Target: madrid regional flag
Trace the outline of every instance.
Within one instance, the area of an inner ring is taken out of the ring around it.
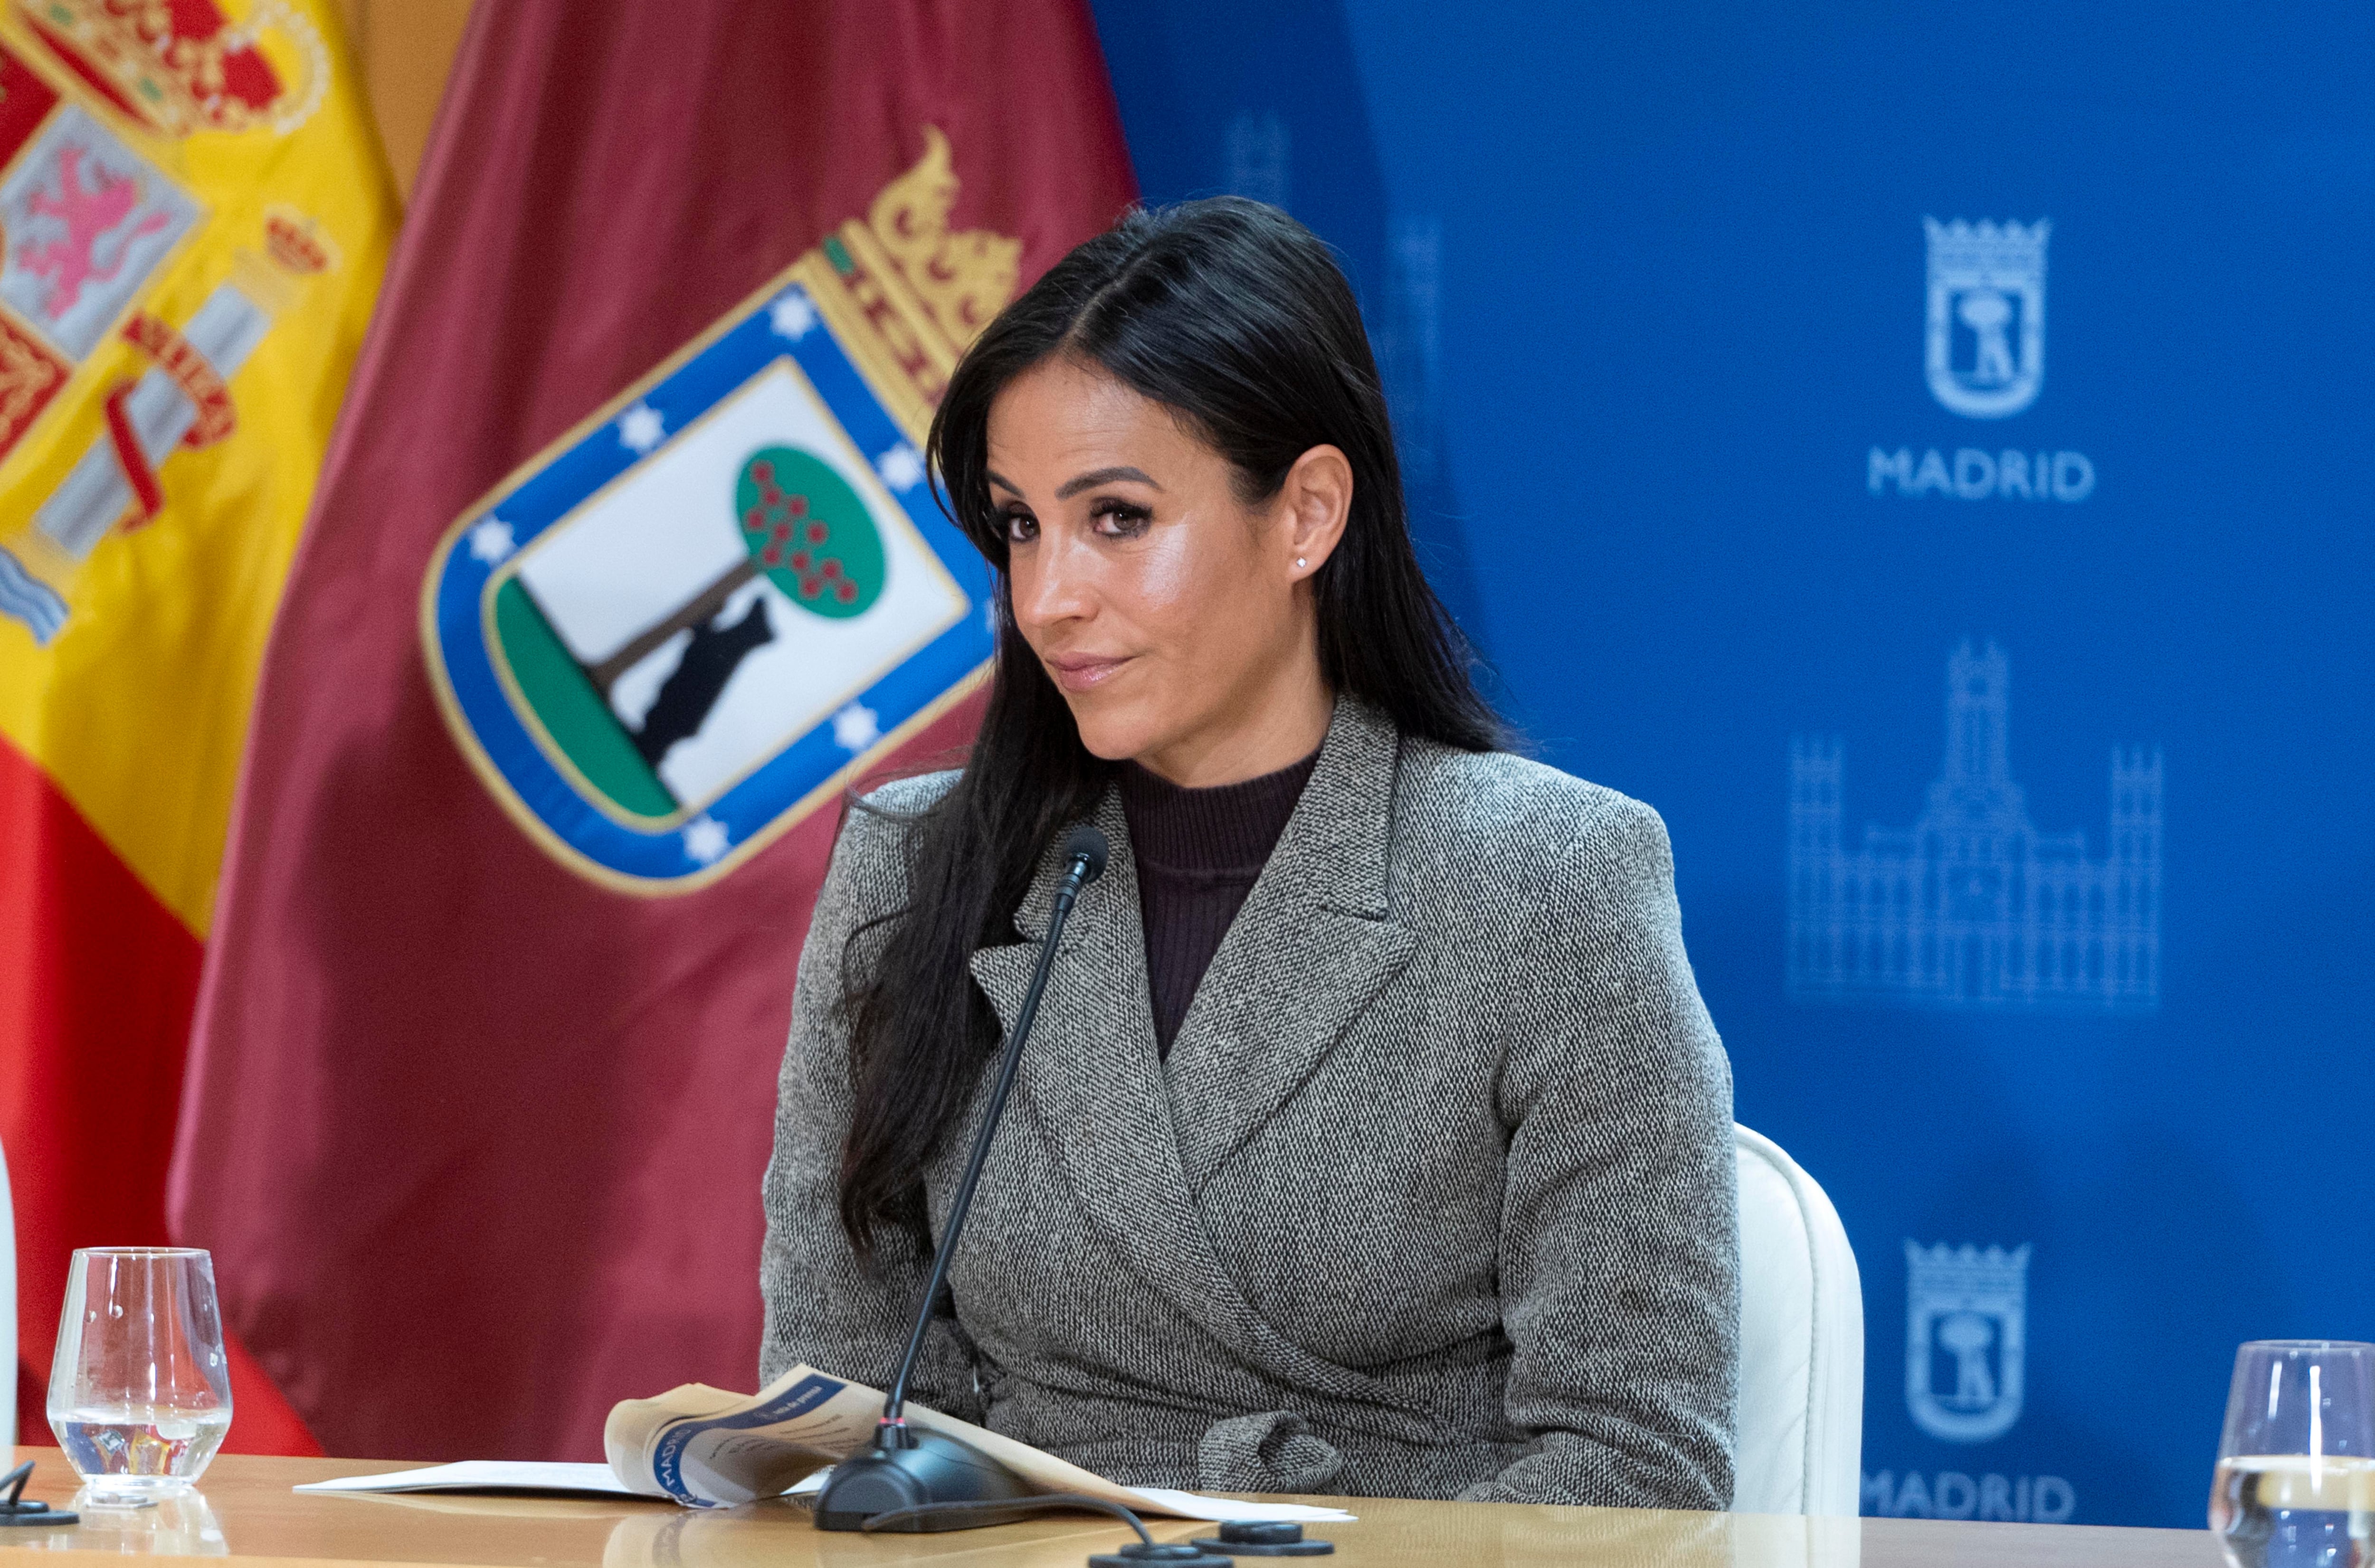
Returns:
[[[397,212],[327,0],[8,0],[0,9],[0,1137],[13,1177],[20,1287],[20,1404],[34,1442],[70,1248],[165,1242],[164,1185],[189,1026],[257,668],[326,441],[373,299]],[[303,1444],[303,1432],[236,1352],[234,1448]]]
[[[1081,0],[514,0],[476,8],[269,654],[203,996],[172,1201],[182,1233],[214,1249],[230,1318],[333,1452],[597,1459],[611,1403],[691,1380],[750,1388],[758,1370],[761,1191],[798,953],[848,787],[872,772],[941,756],[964,741],[993,636],[988,572],[940,509],[921,454],[928,419],[960,353],[1005,302],[1129,201],[1133,187],[1094,31]]]

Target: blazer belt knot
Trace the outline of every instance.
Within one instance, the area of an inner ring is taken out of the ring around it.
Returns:
[[[1345,1467],[1345,1457],[1336,1447],[1312,1432],[1303,1415],[1288,1411],[1269,1411],[1229,1418],[1211,1424],[1199,1444],[1199,1487],[1208,1491],[1302,1493],[1323,1492]]]

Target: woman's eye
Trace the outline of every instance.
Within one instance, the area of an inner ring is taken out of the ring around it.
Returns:
[[[1033,541],[1038,536],[1039,527],[1037,520],[1027,513],[1014,512],[1007,514],[1005,521],[1005,536],[1010,543],[1023,543]]]
[[[1099,502],[1092,511],[1092,521],[1096,533],[1110,537],[1131,537],[1143,531],[1152,519],[1152,513],[1143,506],[1117,501]]]

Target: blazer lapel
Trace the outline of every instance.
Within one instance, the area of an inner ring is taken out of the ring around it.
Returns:
[[[1389,892],[1392,809],[1400,738],[1388,721],[1356,703],[1341,701],[1313,773],[1269,861],[1208,968],[1165,1064],[1184,1179],[1199,1194],[1219,1166],[1296,1093],[1332,1049],[1344,1029],[1411,960],[1416,942],[1390,915]]]
[[[1225,1342],[1241,1342],[1249,1311],[1219,1264],[1184,1181],[1152,1026],[1135,868],[1117,793],[1108,790],[1094,818],[1112,846],[1107,871],[1081,895],[1070,917],[1020,1069],[1014,1111],[1030,1118],[1056,1151],[1082,1208],[1145,1283]],[[1045,937],[1062,869],[1059,834],[1014,918],[1026,941],[975,950],[969,966],[1007,1032],[1013,1029]]]
[[[1319,762],[1273,857],[1212,964],[1171,1054],[1169,1083],[1154,1041],[1136,873],[1117,791],[1108,790],[1094,817],[1113,849],[1105,876],[1084,891],[1069,922],[1020,1070],[1014,1113],[1027,1115],[1059,1159],[1090,1220],[1139,1279],[1225,1346],[1274,1376],[1376,1407],[1383,1430],[1411,1435],[1432,1420],[1365,1375],[1320,1359],[1287,1339],[1258,1314],[1213,1250],[1182,1156],[1191,1146],[1205,1174],[1296,1090],[1353,1016],[1409,961],[1413,943],[1387,915],[1387,868],[1397,735],[1383,718],[1341,701]],[[1062,868],[1059,839],[1048,851],[1014,920],[1025,941],[975,950],[970,968],[1007,1031],[1014,1027],[1048,924]]]

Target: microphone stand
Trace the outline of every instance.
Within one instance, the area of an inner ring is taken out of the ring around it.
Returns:
[[[1066,921],[1081,889],[1103,874],[1108,855],[1107,840],[1097,828],[1085,824],[1074,829],[1064,844],[1068,868],[1058,890],[1046,941],[1000,1062],[993,1091],[968,1160],[878,1428],[868,1451],[838,1463],[818,1500],[814,1522],[821,1530],[859,1530],[879,1515],[900,1514],[893,1529],[922,1531],[954,1529],[996,1521],[979,1510],[936,1505],[995,1503],[1029,1496],[1028,1487],[1007,1468],[953,1437],[910,1430],[903,1416],[907,1394],[953,1254],[1020,1064]]]

